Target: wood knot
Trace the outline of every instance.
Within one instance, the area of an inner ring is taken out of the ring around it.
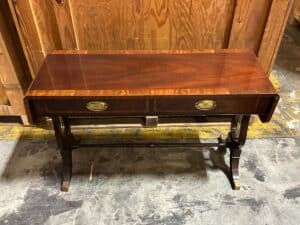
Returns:
[[[58,5],[63,5],[65,2],[65,0],[55,0]]]

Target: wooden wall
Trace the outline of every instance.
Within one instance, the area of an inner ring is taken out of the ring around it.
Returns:
[[[4,4],[4,1],[0,1],[0,116],[21,116],[24,124],[28,124],[24,107],[23,101],[24,93],[29,85],[32,79],[29,73],[27,65],[21,46],[20,47],[18,36],[14,25],[13,20],[9,12],[9,8]]]
[[[300,0],[295,0],[292,8],[292,11],[289,18],[289,22],[290,24],[294,24],[299,25],[300,23]]]
[[[269,73],[274,60],[290,8],[292,0],[152,0],[87,0],[83,1],[71,0],[6,0],[9,2],[28,62],[33,76],[36,74],[46,54],[56,49],[77,49],[81,50],[94,49],[188,49],[250,48],[257,54],[266,73]]]

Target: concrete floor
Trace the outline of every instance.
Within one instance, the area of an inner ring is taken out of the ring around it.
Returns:
[[[262,125],[256,118],[252,123],[249,133],[250,138],[243,149],[240,169],[242,186],[240,191],[233,191],[228,180],[228,153],[217,152],[213,149],[181,148],[159,149],[154,148],[148,149],[117,148],[111,149],[82,149],[74,151],[74,172],[70,192],[64,193],[59,191],[60,179],[60,156],[57,150],[52,130],[46,129],[1,125],[0,131],[0,224],[79,224],[93,224],[108,225],[119,224],[152,225],[239,224],[300,225],[300,110],[300,29],[289,27],[286,32],[271,79],[280,93],[281,100],[271,123]],[[196,140],[203,138],[212,138],[226,132],[227,126],[197,128],[195,127],[159,129],[123,129],[109,130],[79,129],[75,132],[84,136],[92,134],[93,138],[107,138],[113,135],[123,139],[138,139],[144,137],[167,141],[173,138],[184,138]],[[90,175],[91,164],[95,166],[91,177]]]

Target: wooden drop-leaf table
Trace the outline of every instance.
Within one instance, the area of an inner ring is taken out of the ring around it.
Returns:
[[[28,112],[33,123],[40,117],[52,117],[57,143],[61,153],[63,166],[61,190],[68,191],[72,173],[72,149],[81,145],[73,137],[71,130],[74,121],[85,123],[104,123],[108,120],[112,123],[141,123],[146,127],[154,127],[158,124],[179,121],[187,123],[191,121],[202,122],[231,122],[231,129],[226,139],[219,138],[218,143],[202,143],[192,144],[199,146],[207,145],[211,146],[216,145],[230,150],[230,169],[233,188],[238,190],[240,186],[239,175],[239,160],[241,152],[241,148],[245,143],[250,115],[258,115],[262,122],[269,122],[279,98],[268,78],[261,68],[254,54],[246,50],[209,50],[207,51],[55,51],[47,56],[24,99]],[[136,146],[151,146],[156,143],[145,143],[136,144]],[[156,146],[165,146],[162,142]],[[168,146],[172,146],[172,143],[164,143]]]

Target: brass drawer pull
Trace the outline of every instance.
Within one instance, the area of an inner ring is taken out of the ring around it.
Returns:
[[[199,110],[212,110],[216,108],[216,102],[213,100],[200,100],[195,103],[195,108]]]
[[[108,108],[108,104],[106,102],[102,101],[90,101],[92,102],[88,102],[86,105],[86,107],[88,110],[97,112],[104,111]]]

